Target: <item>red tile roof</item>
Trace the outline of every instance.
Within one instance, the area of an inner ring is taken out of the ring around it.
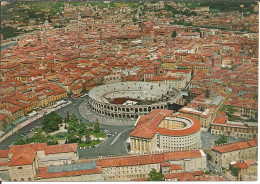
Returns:
[[[203,176],[206,174],[202,171],[197,171],[193,172],[186,172],[180,173],[168,174],[164,174],[164,178],[167,179],[173,179],[175,178],[179,180],[180,181],[193,181],[195,176]]]
[[[170,166],[170,170],[182,170],[182,167],[183,166],[174,164]]]
[[[97,165],[101,166],[102,168],[111,167],[129,166],[134,165],[142,165],[155,163],[159,163],[164,162],[164,159],[162,154],[157,154],[159,155],[150,155],[138,156],[134,156],[118,158],[111,158],[107,159],[97,160]]]
[[[248,164],[244,163],[237,163],[231,166],[233,167],[242,169],[246,169],[249,168]]]
[[[213,122],[213,123],[217,124],[221,123],[219,124],[227,123],[228,119],[228,117],[218,116],[216,116]]]
[[[185,129],[173,130],[165,128],[158,127],[158,126],[164,118],[170,115],[170,114],[174,111],[157,109],[152,111],[149,115],[141,116],[136,124],[138,126],[128,135],[135,137],[140,137],[150,139],[156,132],[160,134],[167,135],[178,136],[183,135],[187,135],[191,134],[200,130],[201,126],[201,125],[198,120],[197,120],[190,118],[186,118],[192,121],[193,121],[193,125],[188,128]]]
[[[250,166],[250,165],[254,165],[255,163],[255,161],[251,159],[247,159],[249,160],[244,160],[244,164],[245,163]]]
[[[54,178],[65,177],[74,176],[83,175],[94,174],[98,174],[102,173],[102,169],[101,167],[97,167],[96,169],[83,170],[75,171],[62,172],[56,173],[47,173],[47,167],[42,167],[44,168],[38,168],[40,171],[40,173],[36,174],[36,177],[45,178]]]
[[[161,163],[161,167],[169,166],[171,165],[167,163],[167,161],[184,159],[201,157],[202,156],[200,151],[198,150],[189,150],[185,151],[182,151],[168,152],[160,154],[150,155],[130,156],[118,158],[112,158],[96,160],[97,165],[103,167],[101,168],[112,167],[128,166],[135,165],[141,165],[150,164]],[[177,169],[181,169],[181,166],[177,165],[171,167],[176,167]]]
[[[169,152],[163,153],[165,161],[172,160],[186,159],[189,158],[197,158],[202,156],[200,151],[198,150],[189,150],[185,151],[179,151]]]
[[[138,119],[142,122],[139,123],[138,121],[137,124],[138,125],[130,134],[130,136],[140,137],[147,138],[151,138],[155,133],[156,132],[155,129],[158,125],[165,117],[167,115],[173,114],[171,113],[174,111],[169,110],[155,109],[157,110],[153,110],[149,115],[142,116]],[[146,122],[143,123],[143,120],[144,121]],[[147,120],[149,121],[146,121]]]
[[[46,143],[38,143],[36,144],[32,144],[22,145],[12,146],[9,151],[9,153],[12,153],[13,155],[11,158],[9,165],[10,166],[28,165],[30,165],[32,164],[34,159],[37,151],[43,151],[46,145]]]
[[[9,162],[0,162],[0,166],[8,166],[9,164]]]
[[[0,158],[8,158],[8,156],[9,150],[0,150]]]
[[[166,162],[162,163],[161,162],[161,167],[169,167],[170,165],[170,163]]]
[[[48,154],[66,153],[71,152],[77,152],[77,146],[78,144],[76,143],[72,143],[74,144],[69,144],[55,145],[47,146],[45,150],[45,154],[47,155]]]
[[[232,143],[224,145],[219,146],[215,146],[212,150],[222,153],[234,151],[242,149],[244,149],[252,147],[256,147],[257,145],[257,140],[255,139],[253,140],[244,141],[240,142]]]

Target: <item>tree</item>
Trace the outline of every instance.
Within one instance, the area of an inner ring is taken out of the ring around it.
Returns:
[[[74,135],[76,134],[69,134],[68,132],[67,137],[67,141],[70,143],[77,143],[79,139],[77,139],[79,138]]]
[[[173,31],[171,37],[174,38],[177,36],[176,31]]]
[[[134,17],[132,19],[132,21],[135,23],[137,21],[139,20]]]
[[[100,131],[100,127],[98,119],[96,119],[96,123],[95,123],[93,131],[96,133],[99,133]]]
[[[88,144],[92,141],[91,140],[90,134],[88,130],[85,130],[85,143]]]
[[[211,170],[207,171],[204,173],[210,175],[211,174]]]
[[[81,121],[78,128],[79,134],[84,134],[84,133],[86,129],[86,125],[82,122]]]
[[[27,141],[21,138],[18,138],[14,143],[14,145],[22,145],[27,144]]]
[[[206,89],[206,92],[205,97],[208,98],[210,97],[210,90],[208,89]]]
[[[78,120],[77,116],[74,114],[73,113],[70,117],[70,121],[75,122],[79,121]]]
[[[163,181],[164,177],[163,179],[163,174],[159,172],[157,172],[154,168],[150,171],[148,181]]]
[[[233,106],[228,106],[227,109],[228,114],[232,115],[234,113],[234,109]]]
[[[196,32],[200,32],[200,28],[195,28],[194,32],[195,31]]]
[[[230,171],[231,169],[231,174],[234,176],[238,177],[239,171],[240,173],[240,168],[237,167],[237,168],[231,166]]]
[[[42,132],[44,131],[36,131],[34,135],[33,135],[31,139],[33,141],[31,142],[38,143],[44,143],[48,141],[48,140],[47,136]]]
[[[47,136],[48,142],[47,140],[47,145],[57,145],[58,143],[58,142],[55,136],[51,136],[49,133]]]
[[[66,121],[69,121],[70,115],[69,117],[69,112],[67,111],[66,117]]]
[[[5,39],[9,38],[14,37],[20,34],[18,30],[17,29],[10,26],[1,26],[1,31],[3,35],[4,39]]]
[[[53,132],[57,130],[59,130],[59,126],[62,122],[63,121],[62,117],[55,112],[51,112],[50,114],[46,115],[43,116],[42,125],[43,125],[42,129],[46,132],[48,133]]]

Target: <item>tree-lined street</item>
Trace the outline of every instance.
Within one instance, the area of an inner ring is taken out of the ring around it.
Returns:
[[[83,149],[79,150],[79,153],[81,158],[92,157],[96,156],[113,155],[126,154],[127,150],[125,145],[125,141],[128,137],[129,133],[133,130],[133,126],[118,126],[106,125],[100,124],[100,128],[106,130],[110,132],[112,136],[111,137],[107,137],[105,141],[102,143],[96,148],[87,149]],[[83,99],[69,99],[72,103],[59,109],[55,111],[58,114],[64,119],[67,115],[67,111],[68,111],[70,115],[75,114],[78,118],[82,120],[83,123],[89,124],[90,122],[83,117],[79,111],[79,108],[80,104],[85,100]],[[2,141],[0,145],[0,149],[8,149],[11,144],[17,140],[19,132],[21,132],[21,131],[29,133],[29,131],[37,126],[40,126],[42,122],[43,118],[42,117],[22,128],[17,132],[7,138],[3,141]],[[118,135],[119,133],[120,135],[115,142],[111,145],[111,144],[115,139]],[[93,124],[96,122],[92,122]]]

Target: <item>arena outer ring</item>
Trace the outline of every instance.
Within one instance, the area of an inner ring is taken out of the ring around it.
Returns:
[[[177,100],[181,98],[181,91],[176,88],[170,88],[166,85],[157,83],[149,82],[136,82],[130,81],[128,82],[121,82],[110,84],[101,85],[91,89],[89,92],[88,102],[93,111],[94,111],[99,114],[105,116],[112,118],[127,119],[137,119],[139,116],[148,114],[155,109],[166,109],[167,107],[167,102],[169,101],[155,103],[147,105],[130,105],[112,104],[108,102],[104,99],[104,95],[116,93],[124,91],[125,92],[129,92],[137,91],[136,89],[126,88],[132,85],[136,87],[136,86],[142,89],[142,87],[152,86],[158,90],[159,90],[164,87],[165,88],[169,88],[168,92],[169,91],[170,91],[175,94],[172,100],[171,98],[171,102],[175,103]],[[114,90],[116,91],[111,90],[107,90],[108,88],[111,89],[110,88],[114,89],[118,87],[119,86],[123,86],[124,90]],[[149,90],[147,91],[143,90],[146,94],[150,91]],[[153,98],[156,100],[156,97]],[[138,91],[138,92],[142,91],[142,90]],[[130,96],[126,96],[124,97],[128,97]],[[151,94],[148,95],[152,96]]]

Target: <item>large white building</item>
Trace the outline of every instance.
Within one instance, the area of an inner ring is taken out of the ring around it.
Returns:
[[[175,116],[172,115],[173,111],[169,110],[164,110],[161,109],[152,111],[149,115],[139,117],[135,124],[136,128],[130,133],[130,148],[131,152],[142,152],[147,153],[164,150],[164,151],[177,150],[186,150],[199,149],[201,145],[200,134],[200,130],[201,126],[198,120],[190,118]]]
[[[39,181],[129,181],[133,180],[138,179],[148,178],[151,170],[154,169],[159,173],[162,169],[164,173],[190,172],[195,171],[206,171],[206,157],[205,153],[201,150],[192,150],[188,151],[168,152],[150,155],[139,155],[118,157],[101,159],[90,160],[75,164],[67,165],[57,167],[40,168],[40,173],[36,175]],[[180,169],[177,171],[171,170],[166,166],[173,167],[178,166]],[[77,170],[76,168],[73,172],[72,167],[77,165]]]
[[[244,160],[248,159],[257,160],[257,156],[258,144],[257,139],[252,139],[254,140],[250,140],[238,142],[215,146],[212,148],[211,157],[212,162],[213,162],[221,167],[223,167],[228,168],[230,163],[236,161]]]
[[[147,179],[151,170],[154,169],[164,174],[184,172],[202,171],[202,172],[206,170],[206,154],[201,150],[193,150],[169,152],[163,152],[154,154],[140,155],[128,155],[116,157],[110,157],[101,159],[83,160],[78,160],[77,144],[71,144],[47,146],[46,143],[40,143],[36,144],[32,144],[13,146],[8,150],[0,150],[0,170],[1,172],[9,173],[11,181],[129,181],[137,179]]]

